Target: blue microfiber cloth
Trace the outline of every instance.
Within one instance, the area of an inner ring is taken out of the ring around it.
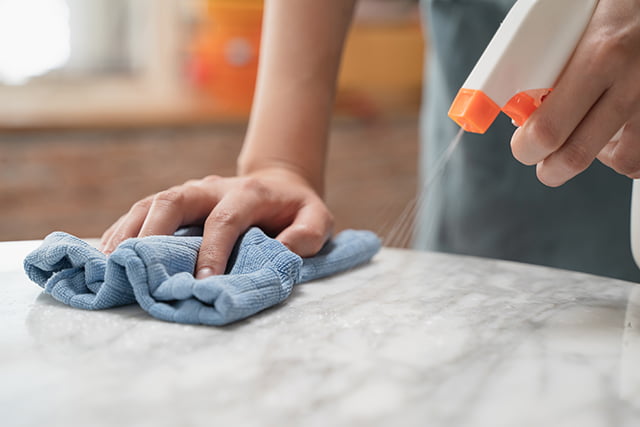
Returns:
[[[344,271],[369,261],[380,248],[380,240],[373,232],[346,230],[328,242],[316,256],[302,259],[279,242],[267,236],[259,228],[251,228],[238,239],[224,274],[196,280],[193,274],[202,237],[189,235],[159,236],[129,239],[121,243],[111,255],[107,256],[81,239],[62,232],[55,232],[46,237],[42,245],[25,258],[24,267],[29,278],[58,300],[73,307],[90,310],[110,308],[137,302],[143,309],[155,317],[167,321],[192,324],[223,325],[245,318],[285,300],[291,293],[294,285]]]

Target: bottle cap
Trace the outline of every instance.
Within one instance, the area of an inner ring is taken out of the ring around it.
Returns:
[[[449,117],[462,127],[465,131],[483,134],[491,125],[495,120],[501,110],[497,104],[483,92],[479,90],[467,89],[462,88],[458,93],[448,113]]]

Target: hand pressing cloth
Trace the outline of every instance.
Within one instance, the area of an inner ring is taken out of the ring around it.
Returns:
[[[56,299],[70,306],[87,310],[104,309],[128,304],[137,303],[152,316],[167,321],[192,324],[223,325],[245,318],[285,300],[291,293],[294,285],[338,273],[368,262],[380,248],[380,240],[373,232],[346,230],[327,243],[315,257],[303,259],[289,250],[281,243],[267,236],[259,228],[251,228],[238,239],[224,274],[196,280],[193,274],[202,238],[197,236],[156,236],[126,240],[108,257],[85,241],[63,232],[55,232],[46,237],[42,245],[25,258],[24,267],[28,277]]]

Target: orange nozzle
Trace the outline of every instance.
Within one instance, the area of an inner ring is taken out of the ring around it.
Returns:
[[[502,111],[512,119],[517,126],[522,126],[533,113],[541,104],[545,97],[550,93],[551,89],[537,89],[518,93],[503,107]]]
[[[482,134],[486,132],[500,112],[500,107],[482,91],[462,88],[458,93],[448,113],[449,117],[462,127],[465,131]]]

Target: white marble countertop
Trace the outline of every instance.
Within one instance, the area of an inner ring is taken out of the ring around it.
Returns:
[[[384,249],[370,265],[330,279],[297,286],[288,302],[249,319],[225,328],[179,325],[157,321],[135,306],[91,313],[66,307],[41,292],[23,273],[20,264],[25,254],[39,242],[0,243],[0,426],[212,426],[377,426],[640,426],[640,287],[630,283],[576,273],[512,263],[446,255]]]

